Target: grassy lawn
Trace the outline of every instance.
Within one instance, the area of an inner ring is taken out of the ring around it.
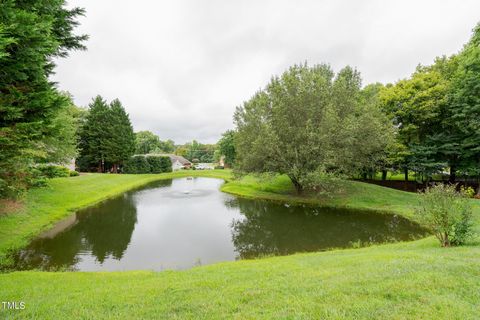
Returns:
[[[152,272],[145,271],[96,273],[80,272],[16,272],[0,274],[0,297],[2,301],[25,301],[27,309],[19,311],[0,311],[0,317],[55,319],[63,318],[89,319],[120,318],[137,319],[141,318],[216,319],[232,318],[241,319],[277,318],[286,319],[478,319],[480,307],[480,243],[475,241],[467,246],[455,248],[440,248],[435,240],[431,237],[423,240],[361,248],[223,263],[180,271]],[[7,249],[21,247],[34,235],[52,225],[52,221],[60,219],[76,209],[157,179],[188,175],[209,176],[230,179],[229,171],[192,171],[161,175],[88,175],[72,178],[53,179],[49,188],[31,190],[24,201],[24,209],[16,213],[0,218],[0,252],[5,253]],[[411,217],[418,197],[414,194],[357,182],[347,182],[342,192],[330,198],[295,196],[287,178],[281,177],[261,182],[251,176],[238,181],[231,181],[222,187],[223,191],[249,197],[260,197],[272,200],[388,211]],[[480,232],[480,206],[473,200],[475,208],[475,227]]]

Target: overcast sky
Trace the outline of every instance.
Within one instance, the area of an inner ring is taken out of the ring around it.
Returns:
[[[77,105],[86,106],[97,93],[109,100],[119,97],[130,115],[135,131],[149,130],[159,135],[161,139],[172,139],[179,144],[194,139],[207,143],[216,142],[224,130],[233,128],[232,117],[235,107],[252,96],[257,89],[264,87],[273,74],[279,74],[293,64],[306,61],[310,64],[327,62],[336,70],[348,64],[355,67],[362,73],[365,85],[372,82],[393,82],[410,74],[418,63],[430,64],[437,55],[457,53],[469,38],[473,28],[480,19],[480,0],[378,1],[322,1],[202,0],[180,1],[136,0],[70,0],[69,5],[84,7],[87,12],[77,32],[89,34],[88,51],[72,53],[70,57],[59,61],[54,80],[58,82],[60,89],[70,91]]]

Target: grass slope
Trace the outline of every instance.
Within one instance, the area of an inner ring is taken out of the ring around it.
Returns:
[[[47,319],[119,319],[157,319],[161,318],[186,319],[261,319],[478,319],[480,307],[480,246],[478,242],[456,248],[440,248],[435,240],[431,237],[419,241],[375,246],[362,248],[224,263],[190,269],[186,271],[85,273],[81,272],[16,272],[0,275],[1,301],[26,301],[26,309],[19,311],[0,310],[0,317]],[[390,211],[411,217],[417,195],[357,182],[348,183],[343,193],[332,198],[315,198],[291,196],[288,181],[283,176],[261,184],[255,178],[247,177],[239,181],[232,181],[221,187],[224,191],[250,197],[263,197],[273,200],[315,204],[356,207]],[[80,178],[95,181],[97,194],[89,189],[85,183],[90,201],[99,201],[107,184],[129,183],[133,184],[169,176],[142,176],[114,178],[108,175],[93,175]],[[72,183],[67,179],[54,180],[50,190],[33,190],[26,199],[26,208],[30,208],[30,200],[42,207],[42,201],[60,200],[58,193],[71,193],[68,189],[83,181]],[[229,179],[229,172],[195,172],[196,176],[206,174]],[[477,231],[480,224],[478,202],[475,202],[475,220]],[[65,199],[57,206],[67,208],[69,201]]]

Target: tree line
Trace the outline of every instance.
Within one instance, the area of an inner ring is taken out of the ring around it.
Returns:
[[[64,164],[76,157],[80,169],[92,171],[118,171],[119,167],[135,153],[159,152],[172,153],[177,149],[172,140],[162,141],[154,149],[145,150],[142,144],[142,133],[134,134],[129,118],[119,99],[108,103],[100,97],[95,98],[88,110],[75,106],[70,95],[57,89],[56,85],[48,78],[54,73],[56,59],[67,57],[72,50],[86,50],[85,43],[89,36],[75,33],[78,18],[86,12],[81,8],[67,8],[64,0],[25,1],[5,0],[0,3],[0,198],[18,196],[29,187],[38,184],[43,173],[39,164]],[[198,152],[189,152],[190,155],[199,157]]]
[[[360,73],[348,66],[336,73],[326,64],[310,66],[306,64],[292,66],[280,76],[274,76],[265,88],[259,91],[236,110],[234,115],[235,131],[228,133],[233,139],[222,138],[232,149],[230,160],[239,174],[274,172],[288,175],[299,194],[307,186],[321,185],[321,180],[336,175],[347,177],[372,177],[378,172],[382,172],[382,178],[386,179],[388,171],[403,172],[407,181],[411,172],[427,182],[449,170],[448,179],[453,183],[460,178],[479,181],[480,175],[480,26],[476,26],[470,40],[457,55],[437,57],[433,64],[428,66],[419,66],[409,78],[387,85],[376,83],[362,87]]]
[[[420,173],[429,179],[436,173],[441,173],[444,169],[449,168],[449,182],[455,182],[459,176],[469,179],[478,179],[480,175],[480,25],[474,29],[473,35],[470,40],[459,53],[448,57],[444,56],[438,57],[432,65],[418,67],[411,77],[383,87],[379,96],[381,107],[397,127],[396,144],[392,147],[384,165],[387,167],[404,170],[406,179],[409,170]]]

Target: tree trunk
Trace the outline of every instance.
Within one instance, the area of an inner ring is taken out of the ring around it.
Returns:
[[[299,195],[303,193],[303,187],[299,182],[297,179],[298,178],[292,177],[290,175],[290,178],[296,190],[297,194],[299,194]]]
[[[446,231],[444,234],[444,241],[443,245],[444,247],[448,247],[450,246],[450,242],[448,237],[448,233]]]
[[[112,173],[118,173],[118,165],[117,164],[113,164],[112,169]]]
[[[387,178],[387,170],[382,170],[382,179],[384,182]]]
[[[404,173],[405,181],[408,181],[408,177],[409,173],[408,171],[408,167],[407,166],[404,170]]]
[[[450,168],[449,182],[451,183],[455,183],[456,177],[456,170],[455,166],[452,165]]]

